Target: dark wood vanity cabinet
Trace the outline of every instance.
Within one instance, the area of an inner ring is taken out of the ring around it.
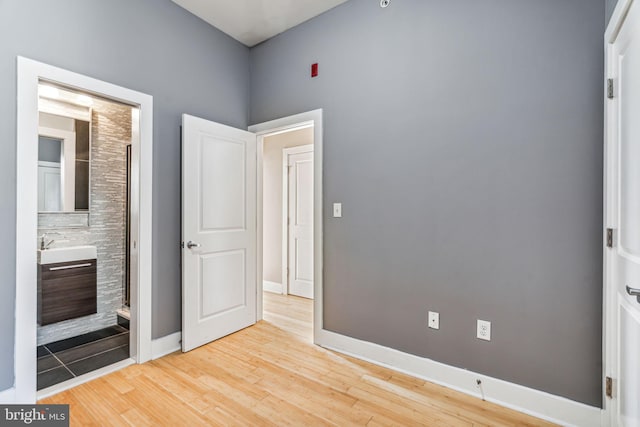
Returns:
[[[43,326],[61,321],[97,313],[97,284],[96,269],[97,263],[96,259],[90,259],[77,261],[51,264],[38,264],[38,323]]]

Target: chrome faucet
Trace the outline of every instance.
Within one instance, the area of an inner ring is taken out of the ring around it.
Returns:
[[[49,249],[51,245],[56,241],[52,239],[47,242],[46,240],[47,236],[47,234],[59,234],[54,232],[50,232],[48,233],[43,233],[41,236],[40,249],[43,250]]]

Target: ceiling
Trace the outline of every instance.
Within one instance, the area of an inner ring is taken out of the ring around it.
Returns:
[[[175,3],[237,40],[249,47],[254,46],[301,23],[321,14],[330,9],[348,0],[171,0]]]

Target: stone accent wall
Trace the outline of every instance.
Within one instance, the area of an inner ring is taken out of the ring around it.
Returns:
[[[91,128],[92,132],[91,151],[89,227],[60,228],[64,220],[52,222],[48,217],[46,222],[39,223],[38,235],[52,230],[61,234],[50,236],[57,241],[52,247],[59,247],[83,245],[93,245],[97,247],[97,314],[41,327],[38,327],[38,345],[71,337],[112,325],[117,324],[116,311],[122,306],[125,265],[126,155],[126,147],[131,141],[131,107],[103,100],[94,98]]]
[[[89,212],[43,212],[38,214],[38,225],[39,229],[51,229],[74,228],[89,227]],[[58,240],[55,236],[51,236],[53,239]]]

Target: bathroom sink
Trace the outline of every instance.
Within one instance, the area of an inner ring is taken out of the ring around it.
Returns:
[[[88,259],[93,259],[97,258],[97,248],[94,246],[73,246],[75,247],[55,248],[43,250],[38,250],[38,264],[47,264],[69,262]]]

